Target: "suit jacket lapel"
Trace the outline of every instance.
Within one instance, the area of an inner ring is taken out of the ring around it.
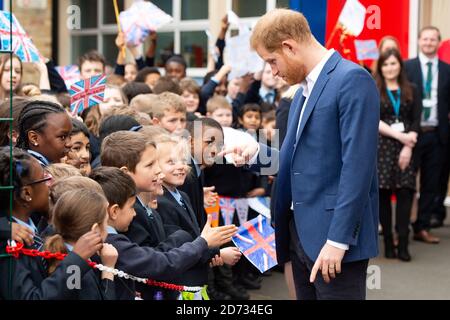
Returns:
[[[298,127],[298,123],[300,115],[303,105],[304,98],[302,89],[299,89],[291,103],[289,113],[287,129],[287,133],[283,144],[282,149],[284,148],[288,150],[288,154],[291,154],[290,149],[292,150],[295,142],[297,129]]]
[[[415,67],[416,67],[418,71],[417,74],[418,76],[417,83],[419,86],[418,91],[419,89],[420,94],[420,98],[423,99],[424,85],[423,83],[424,79],[423,73],[420,60],[421,59],[417,58],[415,60]]]
[[[329,79],[329,73],[334,69],[337,64],[342,58],[339,53],[335,52],[329,59],[324,66],[319,76],[309,97],[308,103],[304,106],[305,110],[300,125],[296,141],[298,142],[301,137],[307,122],[313,111],[319,98],[321,95]],[[297,149],[298,144],[297,142],[296,147]]]

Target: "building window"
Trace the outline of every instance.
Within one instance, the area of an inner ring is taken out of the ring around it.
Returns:
[[[277,8],[289,8],[290,6],[290,1],[288,0],[277,0],[277,5],[276,3]]]
[[[80,7],[81,15],[81,30],[71,30],[71,61],[77,62],[79,57],[90,50],[97,50],[104,54],[108,65],[114,65],[117,57],[118,51],[115,45],[115,38],[117,35],[117,27],[113,3],[111,0],[100,0],[96,1],[88,0],[72,0],[72,4]],[[123,10],[124,6],[124,0],[118,0],[119,10]]]
[[[152,2],[174,18],[174,20],[171,24],[166,26],[158,31],[158,38],[156,54],[156,65],[162,67],[169,56],[175,54],[181,54],[185,59],[189,68],[206,68],[208,56],[208,40],[205,31],[210,27],[208,18],[209,12],[209,0],[158,0]],[[147,48],[148,44],[144,46]]]
[[[182,0],[181,5],[181,20],[195,20],[208,19],[208,9],[209,5],[208,4],[209,0]]]
[[[266,13],[267,5],[266,1],[256,0],[233,0],[232,3],[232,9],[238,16],[243,18],[259,16],[263,15]]]
[[[156,52],[156,65],[162,68],[167,58],[174,54],[181,54],[186,60],[189,68],[206,68],[208,57],[208,40],[205,31],[210,29],[209,14],[209,0],[153,0],[152,2],[174,18],[173,22],[158,31],[158,38]],[[71,0],[73,5],[78,5],[82,11],[81,22],[81,30],[71,30],[71,61],[77,61],[79,56],[90,50],[96,49],[105,55],[108,64],[114,65],[117,57],[118,52],[114,41],[117,34],[117,27],[112,0]],[[277,7],[289,7],[289,0],[227,0],[227,10],[234,10],[239,17],[245,22],[252,23],[267,11]],[[119,8],[122,12],[126,3],[131,3],[125,0],[118,0]],[[149,42],[143,44],[143,54],[148,49]]]

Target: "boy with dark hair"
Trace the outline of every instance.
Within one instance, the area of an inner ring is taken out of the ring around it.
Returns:
[[[194,239],[194,241],[185,243],[181,247],[172,249],[166,252],[160,252],[153,248],[139,245],[131,241],[124,235],[118,232],[126,232],[136,214],[134,207],[136,199],[136,185],[131,177],[118,168],[104,167],[93,171],[91,178],[100,184],[109,202],[108,211],[108,236],[106,241],[114,246],[119,251],[119,258],[117,264],[118,269],[142,278],[156,278],[161,281],[169,281],[187,270],[200,261],[205,262],[209,260],[209,247],[214,247],[223,243],[222,238],[226,230],[213,229],[209,226],[203,230],[202,234]],[[130,300],[135,299],[135,282],[124,280],[116,285],[116,295],[118,299]],[[148,290],[145,290],[145,298],[149,298]]]

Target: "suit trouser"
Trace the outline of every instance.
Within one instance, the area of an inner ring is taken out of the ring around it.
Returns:
[[[320,272],[318,274],[315,281],[312,285],[309,280],[314,263],[306,254],[299,240],[295,226],[294,218],[290,223],[290,238],[291,236],[290,251],[295,287],[298,300],[366,300],[366,277],[368,264],[368,260],[361,261],[342,264],[342,272],[328,284],[325,283]]]
[[[421,133],[415,150],[416,164],[420,170],[420,194],[417,219],[413,226],[415,233],[429,229],[432,214],[436,207],[436,200],[439,195],[439,185],[442,173],[443,157],[444,146],[440,143],[438,130],[430,132]]]
[[[437,197],[436,206],[437,207],[434,211],[433,214],[438,220],[443,221],[446,219],[446,208],[444,205],[445,200],[447,196],[449,179],[450,175],[450,133],[449,135],[449,139],[445,149],[446,156],[444,158],[444,164],[441,176],[439,188],[439,196]]]

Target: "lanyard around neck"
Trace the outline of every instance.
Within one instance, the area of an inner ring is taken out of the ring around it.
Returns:
[[[401,97],[401,91],[400,87],[397,91],[397,98],[394,97],[393,93],[389,90],[387,88],[387,93],[392,105],[394,109],[395,114],[397,118],[398,119],[400,115]]]

